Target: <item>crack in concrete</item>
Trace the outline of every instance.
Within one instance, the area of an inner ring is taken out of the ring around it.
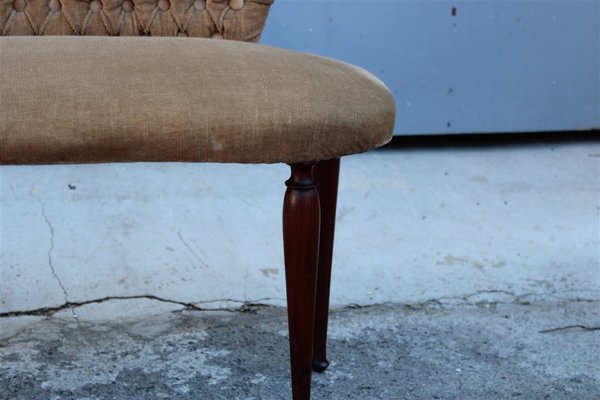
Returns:
[[[540,330],[539,333],[548,333],[560,331],[565,330],[576,329],[580,329],[586,331],[595,331],[600,330],[600,326],[590,326],[579,324],[575,324],[577,325],[571,325],[558,327],[550,329]]]
[[[479,290],[468,294],[435,298],[413,303],[396,304],[401,305],[412,311],[417,311],[428,310],[436,308],[442,309],[446,306],[485,306],[514,304],[523,305],[531,305],[535,303],[530,298],[549,298],[565,302],[576,303],[580,302],[587,303],[598,302],[598,299],[585,298],[579,297],[571,298],[558,296],[554,294],[529,292],[521,294],[517,294],[510,291],[499,289],[493,289],[489,290]],[[505,295],[513,299],[510,301],[505,301],[498,298],[484,299],[477,301],[470,300],[474,297],[482,295],[497,295],[499,294]],[[344,309],[366,309],[380,304],[363,304],[351,303],[341,308]],[[564,294],[581,292],[577,290],[564,292]],[[592,292],[600,293],[598,290],[588,290]]]
[[[574,298],[570,297],[562,297],[554,293],[543,293],[529,292],[518,294],[511,291],[499,289],[492,289],[488,290],[479,290],[469,294],[463,295],[444,297],[429,300],[420,304],[435,302],[442,304],[445,302],[449,302],[457,300],[461,300],[465,302],[465,304],[508,304],[515,303],[523,305],[531,304],[531,298],[549,298],[561,301],[576,302],[595,302],[599,299],[584,298],[578,296]],[[513,301],[503,301],[497,298],[480,300],[478,301],[472,302],[471,298],[481,295],[497,295],[499,294],[508,296],[514,299]],[[587,290],[583,291],[579,290],[563,291],[562,295],[573,294],[583,292],[592,292],[600,294],[600,290]]]
[[[52,253],[53,253],[55,245],[54,241],[55,235],[55,231],[51,222],[47,216],[46,211],[44,204],[40,198],[35,195],[35,189],[32,187],[30,191],[30,195],[35,198],[38,202],[40,206],[41,210],[41,214],[47,225],[49,229],[50,235],[50,245],[49,249],[47,253],[48,263],[50,269],[53,276],[62,290],[64,296],[65,304],[70,304],[69,299],[68,293],[65,287],[57,273],[53,263]],[[71,310],[74,318],[78,318],[73,308]]]
[[[265,301],[284,300],[283,298],[261,298],[250,301],[225,298],[192,303],[169,299],[154,295],[111,296],[78,302],[68,301],[61,305],[53,307],[46,307],[28,310],[19,310],[0,313],[0,318],[27,316],[45,316],[49,317],[60,311],[70,308],[73,312],[76,307],[116,300],[144,299],[180,305],[185,308],[172,311],[177,312],[186,310],[201,311],[219,311],[249,313],[253,313],[262,308],[271,307],[275,305],[261,303]],[[531,305],[531,301],[527,300],[528,296],[547,297],[574,303],[579,302],[597,302],[597,299],[574,298],[565,298],[545,293],[526,293],[518,295],[512,292],[504,290],[480,290],[469,294],[450,297],[441,297],[437,299],[430,299],[422,302],[402,304],[411,311],[429,310],[433,308],[444,308],[444,306],[451,306],[470,305],[485,306],[501,304],[508,304]],[[511,301],[503,301],[499,299],[493,299],[474,302],[468,300],[473,297],[486,294],[505,294],[515,299]],[[239,303],[240,307],[202,307],[198,304],[220,303],[218,302]],[[360,304],[352,303],[339,308],[344,309],[365,309],[377,306],[380,304]],[[464,303],[452,303],[457,300],[462,300]]]
[[[180,240],[189,251],[199,262],[201,267],[203,268],[207,268],[208,266],[204,260],[197,254],[196,253],[183,237],[180,230],[179,232],[178,230],[177,234]]]
[[[253,313],[262,308],[271,307],[271,305],[262,303],[259,301],[280,300],[278,299],[264,298],[253,301],[242,301],[231,299],[221,299],[195,303],[178,301],[164,298],[154,295],[132,295],[130,296],[111,296],[78,302],[74,302],[68,301],[61,305],[53,307],[45,307],[36,309],[19,311],[12,311],[0,313],[0,318],[27,316],[45,316],[49,317],[60,311],[70,308],[73,312],[75,308],[91,304],[95,304],[115,300],[121,300],[144,299],[179,305],[183,306],[183,309],[174,311],[177,312],[185,310],[202,311],[222,311],[246,313]],[[240,307],[225,307],[207,308],[198,306],[197,304],[215,303],[213,302],[225,302],[240,303]]]
[[[49,317],[60,311],[70,308],[73,310],[78,307],[115,300],[127,300],[144,299],[179,305],[185,308],[172,312],[177,312],[185,310],[202,311],[220,311],[250,313],[256,312],[259,308],[275,307],[271,304],[261,303],[264,301],[285,300],[281,298],[262,298],[250,301],[246,300],[224,299],[207,300],[194,303],[174,300],[150,294],[143,295],[121,296],[108,296],[96,299],[82,301],[78,302],[68,301],[61,305],[54,307],[44,307],[30,310],[16,311],[11,311],[0,313],[0,318],[28,316],[45,316]],[[597,302],[599,300],[579,298],[572,299],[555,296],[544,293],[526,293],[518,295],[507,290],[479,290],[470,294],[426,300],[422,302],[402,304],[408,309],[414,311],[426,310],[434,308],[442,308],[446,305],[455,306],[464,305],[510,304],[531,305],[531,301],[525,299],[530,296],[544,296],[574,303],[580,302],[589,303]],[[496,299],[484,300],[473,303],[468,301],[472,297],[485,294],[498,294],[498,293],[507,295],[514,298],[514,301],[503,301]],[[239,303],[240,307],[202,307],[198,304],[220,303],[218,302]],[[365,309],[379,305],[377,304],[360,304],[352,303],[340,308],[344,309]],[[462,300],[466,302],[459,304],[451,303],[455,300]]]

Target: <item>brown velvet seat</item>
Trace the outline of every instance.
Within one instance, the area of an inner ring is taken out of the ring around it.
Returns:
[[[24,36],[0,39],[0,164],[23,164],[158,161],[269,163],[278,162],[293,163],[330,159],[380,146],[389,140],[394,118],[394,101],[385,86],[369,73],[351,65],[321,57],[248,43],[202,39],[123,37]]]
[[[43,164],[157,161],[265,163],[284,162],[292,167],[283,206],[283,228],[293,400],[309,400],[312,369],[320,373],[327,368],[326,345],[330,282],[340,157],[378,147],[391,139],[395,110],[394,100],[385,86],[372,75],[352,65],[317,56],[248,43],[207,39],[220,38],[257,42],[272,0],[0,0],[0,35],[0,48],[0,164]],[[73,37],[52,35],[151,36],[196,36],[192,39],[143,37]]]

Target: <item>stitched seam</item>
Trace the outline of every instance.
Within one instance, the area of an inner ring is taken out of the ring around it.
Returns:
[[[63,12],[63,16],[69,25],[73,32],[73,33],[77,34],[77,30],[75,27],[75,26],[69,18],[67,14]],[[61,1],[61,3],[61,10],[64,8],[62,8],[63,6]]]
[[[27,9],[25,9],[24,13],[33,30],[35,35],[37,35],[38,34],[37,29]]]
[[[44,21],[40,27],[39,31],[39,35],[43,35],[53,16],[59,12],[61,11],[50,11],[47,15]]]
[[[151,26],[159,10],[158,5],[157,5],[153,11],[147,24],[146,25],[145,29],[144,27],[144,33],[149,35]]]
[[[224,36],[224,27],[223,25],[226,14],[231,10],[231,9],[228,4],[220,16],[219,19],[217,27],[218,32]]]
[[[191,21],[194,16],[194,9],[193,2],[192,4],[188,10],[189,12],[189,14],[185,23],[183,27],[184,31],[186,34],[187,36],[187,31],[189,27],[189,25]]]
[[[104,8],[100,13],[101,19],[105,28],[105,29],[108,34],[109,35],[113,35],[115,34],[111,23],[107,16],[105,10],[104,12]]]
[[[175,23],[177,27],[178,31],[177,33],[181,32],[182,31],[182,27],[179,23],[178,19],[177,19],[172,11],[173,7],[172,6],[169,10],[169,15]]]
[[[142,35],[143,33],[141,26],[141,23],[137,13],[134,12],[133,15],[133,23],[138,34],[138,35]]]
[[[2,33],[3,36],[6,36],[12,28],[13,26],[13,21],[15,14],[16,16],[16,11],[12,9],[11,13],[6,21],[5,27]]]
[[[215,20],[212,13],[208,11],[209,7],[209,1],[207,0],[205,12],[207,12],[208,15],[212,22],[213,27],[217,29],[218,32],[219,30],[218,26],[218,21]],[[214,34],[214,31],[213,32]]]
[[[127,17],[125,12],[123,11],[119,14],[119,18],[116,29],[117,29],[116,35],[121,35],[121,31],[123,26],[125,22],[126,17]]]
[[[93,11],[89,10],[88,11],[82,23],[81,30],[80,34],[85,35],[87,27],[88,22],[92,12]]]

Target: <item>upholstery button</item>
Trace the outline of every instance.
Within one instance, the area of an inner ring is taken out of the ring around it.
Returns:
[[[223,35],[221,34],[222,33],[216,32],[212,34],[211,38],[216,39],[224,39]]]
[[[234,10],[241,10],[244,5],[244,0],[229,0],[229,7]]]
[[[196,0],[193,4],[194,8],[197,10],[204,10],[206,7],[206,0]]]
[[[61,10],[62,6],[59,0],[50,0],[48,4],[50,10],[54,12],[59,11]]]
[[[99,12],[101,11],[103,7],[102,3],[98,0],[92,0],[90,3],[90,10],[94,12]]]
[[[171,5],[172,4],[168,1],[170,0],[159,0],[158,3],[158,8],[162,11],[166,11],[170,9]]]
[[[122,4],[122,8],[125,12],[129,12],[133,11],[134,7],[134,6],[131,0],[124,0]]]
[[[25,0],[14,0],[13,3],[13,9],[18,12],[21,12],[25,10],[27,4]]]

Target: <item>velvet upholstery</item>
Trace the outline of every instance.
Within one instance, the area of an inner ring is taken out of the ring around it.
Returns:
[[[354,66],[322,57],[249,43],[193,38],[24,36],[0,38],[0,164],[29,164],[164,161],[268,163],[279,162],[292,163],[334,158],[380,146],[391,138],[395,109],[393,98],[385,86],[374,76]]]
[[[254,42],[258,41],[268,13],[272,0],[0,0],[0,35],[69,35],[136,36],[140,35],[157,36],[174,36],[213,37]]]

